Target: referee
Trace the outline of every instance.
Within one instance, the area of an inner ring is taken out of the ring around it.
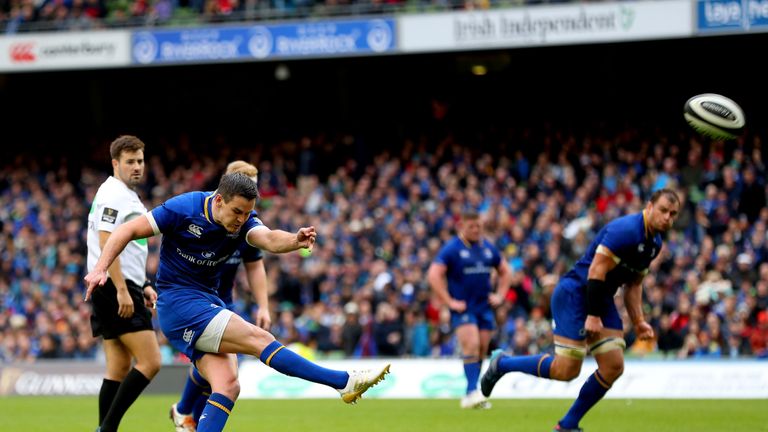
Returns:
[[[146,238],[131,242],[108,270],[109,279],[103,286],[93,292],[91,324],[94,337],[102,336],[107,368],[99,395],[99,427],[96,431],[107,432],[116,431],[123,416],[160,369],[161,358],[157,339],[152,326],[150,308],[158,296],[146,278],[146,266],[148,251]],[[93,269],[110,234],[121,224],[146,213],[146,209],[134,189],[142,180],[144,172],[144,142],[133,136],[120,136],[110,144],[110,151],[113,174],[101,185],[96,194],[88,218],[87,246],[88,250],[88,271]],[[134,357],[137,363],[131,367]]]

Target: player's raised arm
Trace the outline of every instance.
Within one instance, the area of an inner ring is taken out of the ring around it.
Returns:
[[[130,241],[143,238],[152,237],[155,233],[146,216],[141,216],[121,225],[113,231],[103,248],[100,256],[93,270],[85,276],[86,288],[85,301],[89,299],[92,292],[96,287],[104,284],[107,279],[107,270],[123,250]]]
[[[259,226],[250,230],[247,234],[246,239],[249,245],[274,253],[285,253],[297,250],[301,248],[312,248],[316,240],[317,234],[313,226],[301,228],[295,233],[291,233],[280,230],[273,230],[263,226]]]

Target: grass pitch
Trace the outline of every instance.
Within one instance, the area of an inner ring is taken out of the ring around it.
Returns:
[[[468,411],[459,409],[458,400],[389,400],[363,399],[357,406],[347,406],[339,400],[245,400],[238,402],[227,425],[226,431],[363,432],[549,432],[570,405],[570,400],[493,400],[492,410]],[[648,431],[656,432],[706,432],[747,431],[768,432],[768,400],[609,400],[602,401],[586,416],[581,425],[588,432]],[[95,430],[97,419],[97,397],[16,397],[0,399],[0,432],[88,432]],[[121,432],[172,432],[173,428],[168,417],[168,409],[178,396],[142,396],[126,415],[121,425]]]

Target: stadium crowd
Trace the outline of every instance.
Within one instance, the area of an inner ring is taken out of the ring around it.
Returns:
[[[755,136],[726,145],[685,135],[644,137],[638,130],[627,129],[581,137],[562,132],[519,131],[503,139],[471,144],[446,132],[437,139],[413,139],[376,153],[352,136],[308,136],[274,145],[244,149],[224,144],[193,152],[188,141],[160,146],[147,139],[147,180],[141,192],[149,209],[180,192],[213,189],[227,162],[241,157],[259,166],[260,216],[270,227],[292,231],[311,223],[320,234],[313,253],[266,256],[275,336],[307,356],[455,356],[457,348],[446,309],[437,304],[426,283],[426,269],[442,244],[451,237],[461,210],[473,208],[482,215],[486,236],[500,248],[514,271],[514,281],[505,305],[496,310],[499,328],[492,345],[520,355],[552,350],[549,297],[560,275],[581,255],[598,229],[609,219],[642,209],[647,198],[659,187],[678,189],[685,205],[645,283],[644,309],[658,336],[652,343],[636,341],[631,333],[626,334],[630,355],[681,358],[768,357],[768,216],[764,141]],[[98,186],[108,174],[109,162],[76,168],[37,163],[31,155],[21,155],[0,167],[0,361],[34,361],[38,359],[91,359],[102,355],[91,335],[88,304],[82,302],[87,211]],[[242,274],[237,280],[237,310],[242,316],[253,316],[255,307]],[[157,266],[157,238],[152,238],[148,268],[150,279]],[[159,334],[165,362],[182,361]]]
[[[569,0],[397,0],[0,0],[0,33],[13,33],[31,31],[80,30],[101,29],[115,27],[132,27],[174,25],[196,23],[294,18],[303,18],[313,16],[331,16],[461,9],[483,9],[545,3],[563,3]]]

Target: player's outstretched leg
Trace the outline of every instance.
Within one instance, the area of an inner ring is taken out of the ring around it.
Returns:
[[[386,374],[388,374],[390,369],[390,363],[381,368],[360,370],[354,370],[349,372],[349,378],[345,387],[338,390],[344,402],[350,404],[355,404],[361,398],[363,393],[383,380]]]
[[[381,368],[345,372],[324,368],[312,362],[307,360],[286,348],[279,342],[275,340],[270,343],[261,353],[259,357],[263,363],[284,374],[301,378],[309,381],[326,385],[338,390],[344,402],[351,404],[356,403],[361,397],[364,392],[384,379],[385,375],[389,373],[390,365],[388,364]]]
[[[481,378],[481,390],[484,396],[489,397],[498,380],[508,372],[520,372],[539,377],[546,378],[550,378],[550,369],[554,358],[549,354],[545,354],[526,356],[509,356],[503,353],[499,350],[495,350],[492,355],[490,365]]]
[[[503,354],[503,350],[497,349],[493,351],[489,361],[489,366],[481,378],[480,385],[482,394],[486,397],[490,397],[492,391],[495,385],[504,374],[500,372],[498,366],[499,360]]]

